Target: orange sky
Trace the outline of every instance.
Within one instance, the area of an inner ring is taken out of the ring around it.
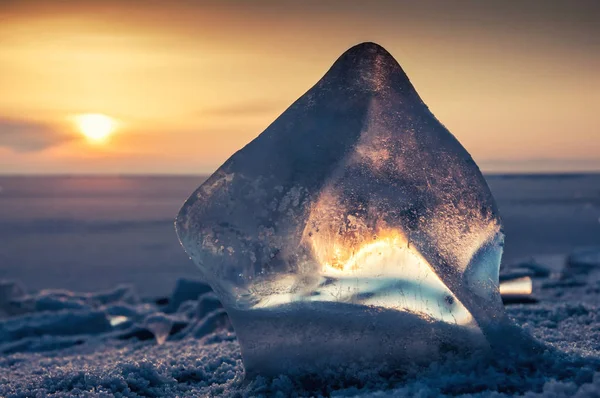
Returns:
[[[209,173],[259,133],[320,78],[343,51],[361,41],[374,41],[384,46],[398,60],[429,107],[471,153],[485,172],[600,170],[600,3],[593,1],[480,2],[476,1],[304,1],[94,1],[0,1],[0,173]],[[118,132],[103,145],[95,145],[84,139],[73,126],[72,116],[85,112],[106,114],[119,120]]]

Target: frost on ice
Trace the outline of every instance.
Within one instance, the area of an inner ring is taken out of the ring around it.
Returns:
[[[431,361],[443,353],[487,348],[501,333],[501,325],[507,323],[498,288],[498,274],[503,242],[502,228],[496,205],[483,177],[470,155],[424,104],[400,66],[388,52],[374,43],[364,43],[347,50],[315,86],[302,96],[253,141],[232,156],[187,200],[176,221],[180,241],[228,310],[240,342],[247,373],[275,373],[344,363],[404,365]]]

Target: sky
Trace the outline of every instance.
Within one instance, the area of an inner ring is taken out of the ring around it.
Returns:
[[[464,1],[429,0],[419,1],[190,1],[87,0],[51,2],[46,0],[0,0],[0,174],[207,174],[261,132],[294,101],[318,81],[336,59],[348,48],[363,41],[373,41],[385,47],[398,61],[429,108],[470,152],[484,172],[545,172],[600,171],[600,2],[594,0]],[[101,113],[115,119],[115,132],[102,143],[86,139],[75,122],[78,114]]]

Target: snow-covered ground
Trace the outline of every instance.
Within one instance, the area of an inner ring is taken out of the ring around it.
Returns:
[[[132,289],[125,287],[94,294],[77,294],[67,291],[43,292],[25,296],[19,287],[5,283],[0,289],[4,309],[10,316],[0,322],[0,397],[59,396],[242,396],[338,395],[343,396],[429,396],[448,395],[501,396],[505,395],[550,396],[598,396],[600,389],[600,269],[589,268],[564,275],[555,271],[548,277],[535,280],[535,294],[541,303],[508,306],[508,312],[515,321],[543,343],[545,352],[524,354],[518,350],[495,353],[495,358],[454,358],[403,374],[389,374],[385,370],[355,371],[350,363],[343,371],[353,377],[339,380],[340,369],[332,369],[330,373],[299,378],[283,375],[270,379],[245,380],[239,348],[227,317],[214,296],[202,284],[181,280],[168,302],[141,301]]]
[[[270,379],[245,380],[238,343],[225,313],[207,287],[190,279],[197,278],[196,270],[179,247],[172,229],[172,219],[183,199],[201,182],[202,178],[0,178],[0,278],[19,282],[0,282],[0,397],[61,396],[288,396],[329,395],[352,396],[436,396],[440,395],[489,396],[600,396],[600,270],[598,249],[581,251],[581,247],[600,246],[600,175],[537,177],[487,177],[504,219],[506,235],[505,273],[530,256],[552,272],[534,279],[534,294],[539,303],[506,306],[511,317],[545,346],[543,352],[526,354],[517,349],[499,352],[492,358],[455,358],[397,375],[381,370],[353,371],[351,363],[344,372],[355,376],[339,380],[340,368],[325,374],[293,378],[283,375]]]

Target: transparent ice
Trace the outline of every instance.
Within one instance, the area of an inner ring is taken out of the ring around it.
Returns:
[[[173,325],[173,320],[168,316],[164,314],[158,313],[150,315],[144,320],[144,325],[154,336],[158,345],[164,344],[169,336]]]
[[[470,155],[428,109],[395,59],[383,47],[365,42],[346,51],[317,84],[295,102],[259,136],[225,162],[185,203],[175,223],[181,242],[228,311],[240,343],[247,373],[277,374],[294,370],[312,371],[318,367],[351,363],[395,366],[429,362],[446,352],[487,349],[506,319],[498,288],[498,275],[504,237],[496,205],[480,171]]]

